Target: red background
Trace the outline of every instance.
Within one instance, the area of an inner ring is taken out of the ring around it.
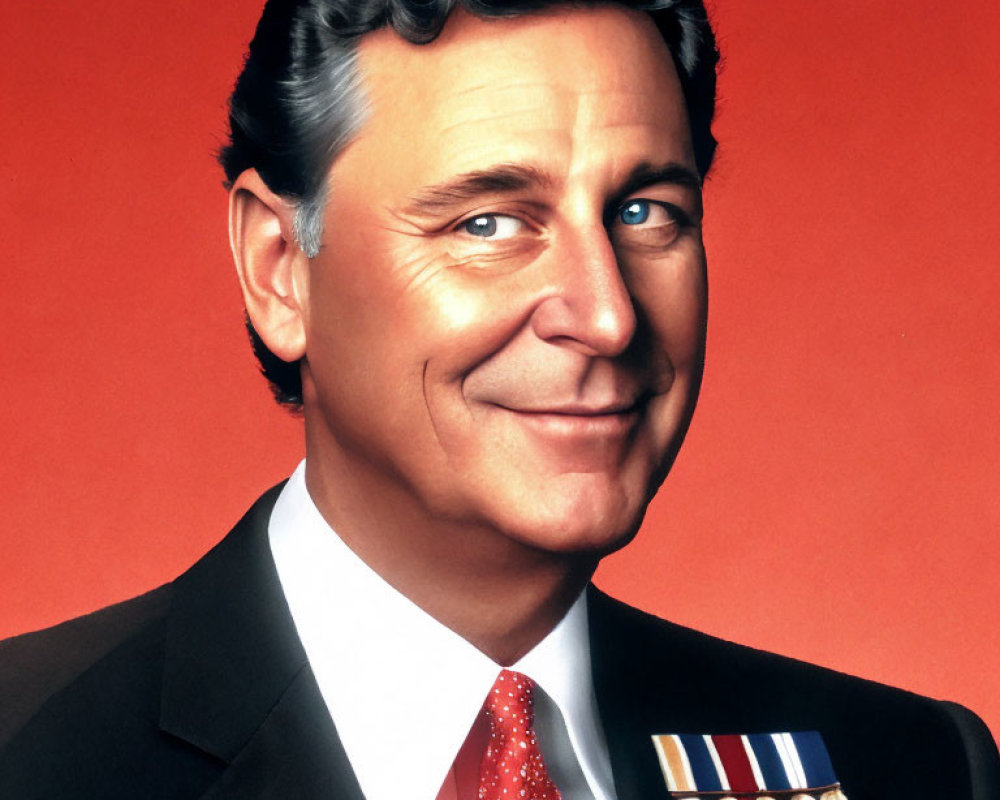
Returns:
[[[816,3],[716,0],[714,14],[725,58],[717,132],[723,146],[707,192],[712,302],[708,365],[702,400],[688,441],[636,544],[603,564],[597,583],[635,604],[716,634],[968,704],[1000,731],[997,577],[1000,572],[1000,447],[997,288],[1000,176],[995,126],[1000,117],[1000,62],[992,46],[1000,15],[991,0],[895,4],[850,0]],[[143,591],[178,574],[222,535],[260,491],[288,474],[302,454],[300,423],[274,406],[249,354],[226,240],[225,197],[212,155],[223,139],[225,102],[261,4],[216,0],[23,3],[3,0],[0,179],[4,261],[0,318],[5,376],[0,431],[3,499],[0,636],[34,629]]]

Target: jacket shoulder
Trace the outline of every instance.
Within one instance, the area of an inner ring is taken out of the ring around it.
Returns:
[[[662,674],[667,666],[672,674],[693,678],[701,676],[703,683],[721,683],[738,688],[743,702],[749,702],[756,696],[762,696],[768,705],[782,704],[784,696],[791,696],[796,706],[825,702],[821,698],[835,698],[839,704],[847,695],[861,703],[876,699],[905,707],[917,707],[940,702],[904,690],[783,655],[750,647],[673,623],[627,605],[596,591],[590,605],[596,636],[601,639],[613,638],[617,655],[617,668],[636,677],[654,673]],[[949,703],[949,708],[960,708]]]
[[[17,636],[0,642],[0,746],[4,745],[39,709],[49,698],[71,684],[109,654],[142,634],[165,617],[170,600],[171,586],[167,584],[142,595],[42,630]]]
[[[0,797],[40,800],[56,797],[112,800],[202,797],[257,729],[305,660],[299,651],[277,653],[273,640],[298,642],[291,622],[280,615],[280,590],[269,553],[265,530],[278,487],[262,497],[225,538],[174,581],[144,595],[53,627],[0,643]],[[278,636],[267,634],[277,624],[281,628]]]
[[[596,648],[595,681],[611,688],[612,701],[653,733],[737,733],[818,730],[823,738],[850,799],[886,796],[922,797],[929,787],[940,787],[954,797],[1000,800],[1000,757],[988,729],[976,715],[962,707],[802,661],[728,641],[654,617],[595,591],[590,600],[592,649]]]

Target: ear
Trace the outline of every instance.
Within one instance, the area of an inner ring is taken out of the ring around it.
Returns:
[[[240,174],[233,184],[229,199],[230,242],[248,316],[254,328],[269,350],[284,361],[294,362],[305,355],[308,314],[308,258],[296,242],[294,232],[295,205],[270,190],[255,170],[249,169]]]

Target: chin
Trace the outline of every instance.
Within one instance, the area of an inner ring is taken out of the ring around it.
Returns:
[[[590,555],[600,558],[627,545],[636,535],[645,514],[645,492],[626,492],[620,487],[601,486],[589,476],[573,475],[550,480],[546,492],[514,500],[508,497],[499,512],[498,526],[508,537],[531,547],[553,553]]]

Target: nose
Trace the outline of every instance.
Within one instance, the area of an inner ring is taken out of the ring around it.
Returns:
[[[584,231],[578,231],[555,247],[548,267],[550,271],[545,294],[533,313],[532,323],[535,334],[541,339],[573,348],[590,356],[613,357],[622,354],[636,334],[637,318],[633,300],[622,274],[616,256],[603,226],[596,226]]]

